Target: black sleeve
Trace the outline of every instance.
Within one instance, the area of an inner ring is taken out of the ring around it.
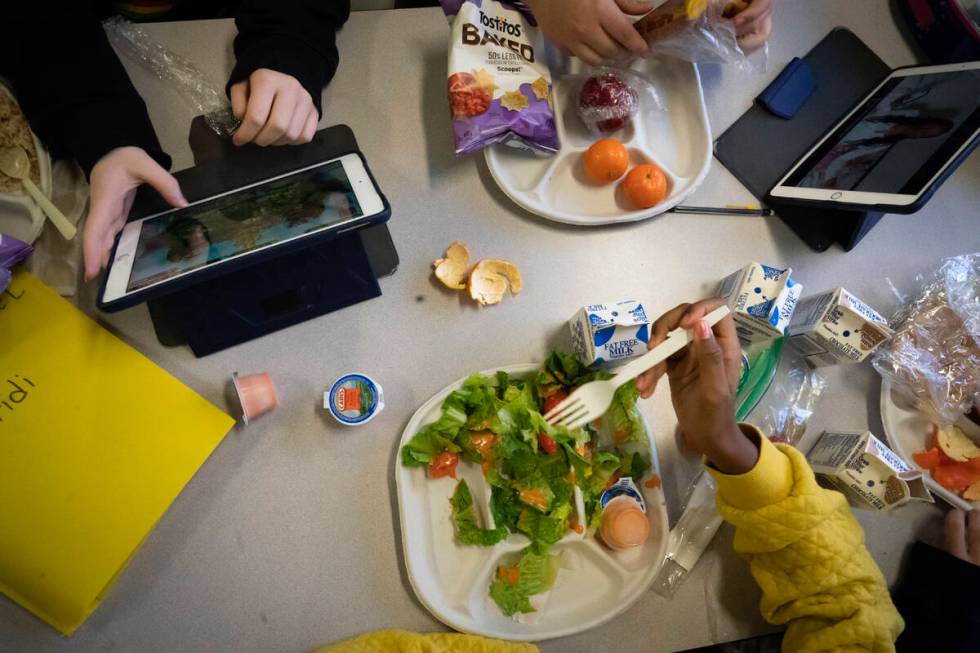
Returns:
[[[911,549],[904,573],[893,594],[894,603],[906,622],[905,630],[896,642],[898,652],[975,653],[980,650],[980,568],[924,543],[916,542]]]
[[[321,92],[335,74],[339,59],[336,43],[336,31],[349,19],[350,0],[244,0],[236,11],[236,24],[239,32],[233,44],[237,61],[225,91],[234,84],[247,78],[257,69],[266,68],[294,76],[310,94],[321,116]]]
[[[86,2],[56,4],[60,9],[52,9],[50,3],[32,3],[41,8],[30,8],[31,3],[16,3],[12,15],[5,16],[2,43],[0,47],[0,75],[9,80],[31,126],[55,157],[74,157],[88,176],[96,162],[110,150],[123,146],[136,146],[145,150],[164,167],[169,168],[171,160],[162,150],[142,100],[110,45],[99,21]]]

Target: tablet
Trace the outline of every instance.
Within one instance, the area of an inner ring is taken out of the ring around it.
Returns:
[[[976,145],[980,131],[980,61],[947,65],[902,68],[895,70],[852,110],[794,165],[768,194],[775,200],[792,203],[828,203],[835,208],[863,209],[897,213],[916,212]]]
[[[387,207],[360,155],[355,153],[347,155],[194,202],[185,208],[169,210],[127,223],[120,235],[111,259],[99,304],[104,311],[121,308],[205,278],[211,278],[236,264],[251,263],[254,258],[289,243],[301,246],[303,239],[322,238],[378,221],[377,216],[386,217]]]

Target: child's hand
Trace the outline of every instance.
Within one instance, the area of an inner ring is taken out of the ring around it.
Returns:
[[[967,513],[957,508],[947,513],[945,520],[945,547],[948,553],[980,567],[980,511],[974,510]]]
[[[92,169],[90,176],[90,194],[89,209],[84,228],[83,242],[85,277],[87,281],[93,279],[101,269],[106,267],[116,236],[124,227],[138,187],[144,183],[152,185],[171,206],[182,207],[187,205],[176,179],[142,149],[130,146],[113,149],[102,157]]]
[[[269,69],[261,68],[254,71],[247,80],[243,80],[231,86],[230,93],[233,114],[243,122],[233,135],[233,143],[240,146],[250,142],[261,146],[299,144],[311,142],[319,120],[319,114],[309,93],[295,77]]]
[[[732,22],[735,27],[739,45],[746,53],[757,49],[766,43],[771,33],[772,23],[773,0],[751,0],[747,7],[734,15]]]
[[[574,55],[589,65],[597,66],[604,63],[627,61],[633,57],[646,55],[648,49],[645,41],[634,27],[628,15],[642,15],[651,11],[651,3],[640,0],[524,0],[526,4],[530,7],[547,40],[563,51]]]
[[[741,364],[741,351],[732,317],[726,316],[712,328],[701,318],[724,303],[720,298],[690,304],[683,304],[663,315],[654,323],[649,345],[650,349],[664,341],[670,331],[676,328],[693,329],[695,341],[666,361],[637,378],[637,386],[644,399],[652,394],[660,377],[666,373],[669,380],[672,400],[682,434],[690,447],[708,458],[720,471],[730,474],[744,473],[753,467],[758,457],[758,448],[738,428],[735,418],[735,400]]]

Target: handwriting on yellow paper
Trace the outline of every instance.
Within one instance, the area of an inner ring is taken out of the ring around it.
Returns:
[[[7,385],[0,390],[0,408],[4,408],[10,413],[0,409],[0,422],[4,422],[4,416],[9,417],[9,414],[13,412],[30,397],[33,392],[37,387],[28,377],[15,374],[10,378],[6,379]]]

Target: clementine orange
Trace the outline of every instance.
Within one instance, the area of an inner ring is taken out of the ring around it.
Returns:
[[[633,168],[626,177],[622,184],[623,190],[628,201],[638,208],[650,208],[660,203],[667,195],[667,181],[664,173],[659,167],[653,164],[642,164]]]
[[[618,140],[611,138],[607,138],[594,142],[583,155],[583,166],[588,177],[596,184],[605,184],[615,181],[625,174],[629,165],[629,153],[625,146]]]

